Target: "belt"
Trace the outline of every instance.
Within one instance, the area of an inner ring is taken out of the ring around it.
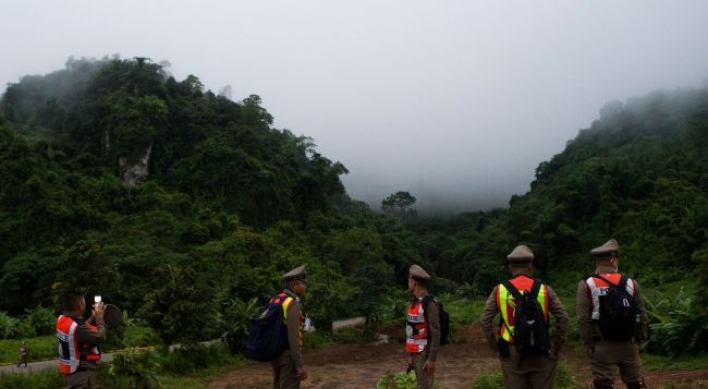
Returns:
[[[96,370],[88,367],[78,367],[74,373],[71,374],[75,374],[81,372],[87,372]]]

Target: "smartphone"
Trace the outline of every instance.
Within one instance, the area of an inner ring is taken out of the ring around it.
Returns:
[[[99,295],[95,295],[94,298],[94,302],[97,303],[101,302],[101,296]]]

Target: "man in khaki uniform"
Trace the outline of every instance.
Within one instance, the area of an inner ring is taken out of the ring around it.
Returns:
[[[271,362],[273,373],[273,389],[299,389],[301,381],[307,379],[307,372],[305,368],[302,354],[304,318],[301,300],[307,291],[305,266],[300,266],[283,275],[285,286],[283,292],[286,296],[285,318],[287,330],[288,343],[285,351],[277,358]]]
[[[599,325],[599,297],[605,294],[609,286],[605,280],[618,285],[622,276],[618,271],[618,254],[619,246],[616,240],[612,239],[590,251],[596,265],[594,275],[580,281],[577,288],[576,311],[580,336],[591,362],[593,373],[593,384],[595,389],[612,389],[614,384],[613,367],[618,366],[622,381],[626,384],[628,389],[635,389],[646,388],[641,374],[641,363],[638,351],[638,344],[647,339],[648,329],[648,319],[643,296],[640,286],[635,280],[627,279],[626,290],[633,296],[639,312],[639,322],[634,337],[625,341],[614,341],[603,339],[603,335]],[[595,276],[600,276],[606,280],[599,279]]]
[[[540,285],[537,299],[543,310],[548,324],[549,313],[553,314],[555,321],[555,340],[551,343],[548,355],[528,356],[521,356],[513,346],[513,333],[514,329],[513,314],[517,301],[502,282],[494,288],[487,301],[480,320],[482,324],[484,334],[492,350],[499,353],[503,377],[504,387],[508,389],[522,389],[526,388],[543,389],[553,388],[560,352],[564,343],[569,321],[567,313],[560,300],[551,287],[544,284]],[[519,292],[530,291],[538,281],[532,278],[534,254],[526,245],[518,245],[507,257],[507,266],[511,273],[511,277],[509,281]],[[498,329],[493,328],[493,320],[498,314],[502,318]]]
[[[22,341],[20,349],[20,359],[18,364],[16,365],[20,368],[23,363],[26,368],[27,366],[27,358],[28,350],[25,341]]]
[[[416,372],[416,388],[421,389],[432,389],[437,356],[440,345],[441,332],[440,328],[439,307],[432,297],[428,295],[427,287],[431,277],[424,269],[417,265],[413,265],[409,268],[408,289],[413,295],[407,311],[406,330],[406,342],[405,349],[409,356],[409,366]]]

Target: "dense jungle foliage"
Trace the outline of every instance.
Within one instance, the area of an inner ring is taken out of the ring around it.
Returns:
[[[255,94],[237,103],[206,90],[195,75],[176,81],[164,67],[145,58],[68,61],[65,69],[43,76],[27,76],[7,87],[0,104],[0,309],[8,319],[47,309],[56,310],[61,289],[78,288],[119,305],[134,318],[152,327],[164,342],[210,339],[230,330],[237,333],[245,317],[280,286],[280,274],[306,263],[309,277],[307,311],[319,328],[328,328],[330,320],[364,314],[372,326],[391,305],[391,291],[404,289],[407,267],[417,262],[438,278],[437,291],[463,290],[468,297],[483,297],[505,275],[504,258],[516,244],[528,244],[536,253],[538,273],[564,295],[573,295],[578,280],[593,270],[587,251],[614,236],[621,244],[621,269],[639,280],[647,291],[687,291],[681,304],[662,304],[661,296],[651,301],[655,332],[668,331],[658,348],[693,337],[690,347],[675,346],[677,353],[708,350],[705,324],[708,277],[708,88],[666,91],[603,106],[599,118],[549,160],[538,165],[529,193],[512,196],[508,208],[464,213],[446,219],[420,218],[414,210],[415,196],[401,191],[382,201],[382,213],[348,196],[340,178],[348,169],[316,152],[312,139],[272,127],[272,117]],[[683,306],[681,328],[666,325],[667,318]]]

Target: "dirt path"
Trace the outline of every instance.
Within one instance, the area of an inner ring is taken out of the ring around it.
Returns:
[[[304,356],[310,377],[300,385],[304,389],[370,389],[375,387],[377,381],[388,372],[398,373],[406,369],[407,359],[397,334],[393,334],[392,342],[380,345],[370,344],[338,344],[315,350],[306,350]],[[467,343],[456,343],[444,346],[441,351],[437,366],[436,381],[441,384],[441,388],[452,389],[470,389],[477,375],[483,372],[498,371],[499,367],[498,359],[489,349],[486,343],[479,335],[479,329],[473,328],[466,331]],[[235,369],[213,380],[208,386],[212,389],[262,389],[270,388],[272,384],[270,363],[255,363],[246,367]],[[670,372],[645,375],[646,382],[649,389],[668,388],[708,388],[708,369],[686,372]],[[575,383],[581,387],[591,381],[589,367],[583,356],[567,351],[562,362],[571,368]],[[625,388],[618,378],[615,388]]]

